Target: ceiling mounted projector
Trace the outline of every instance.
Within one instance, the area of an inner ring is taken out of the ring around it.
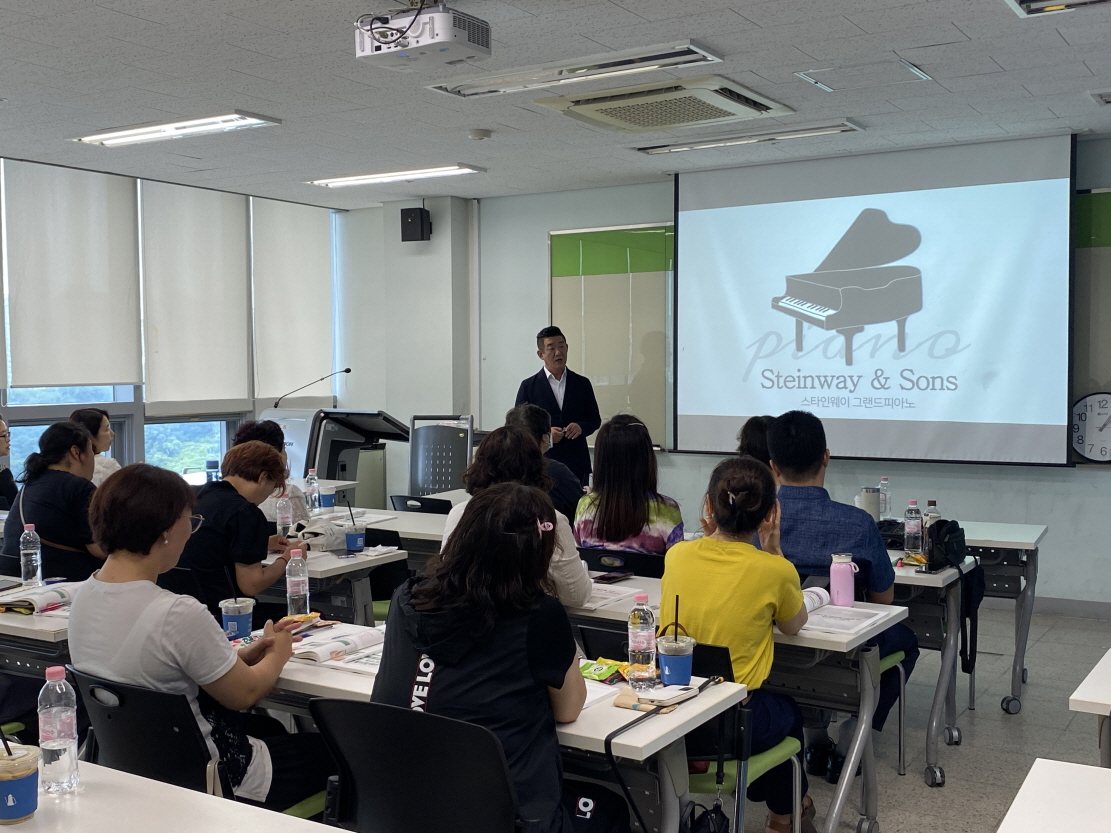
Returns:
[[[487,22],[468,14],[452,9],[442,3],[435,6],[391,11],[387,13],[362,15],[356,22],[356,57],[383,68],[403,72],[431,70],[447,65],[462,65],[491,56],[491,29]]]

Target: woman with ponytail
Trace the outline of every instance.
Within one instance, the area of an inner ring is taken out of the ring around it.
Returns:
[[[42,545],[42,574],[44,578],[59,577],[72,581],[85,581],[101,564],[106,555],[93,540],[88,518],[88,510],[95,487],[92,482],[95,464],[93,439],[86,428],[72,421],[51,424],[39,438],[39,451],[28,455],[20,481],[23,487],[16,497],[4,527],[4,541],[0,569],[6,575],[20,576],[19,543],[25,524],[34,524]]]
[[[773,474],[765,464],[750,457],[725,459],[713,471],[703,509],[705,537],[677,544],[667,552],[662,586],[661,621],[665,623],[675,620],[675,597],[679,597],[683,625],[696,641],[729,647],[736,682],[745,684],[750,692],[744,706],[753,712],[752,754],[768,750],[792,735],[802,743],[802,714],[791,697],[766,691],[762,687],[771,670],[774,652],[773,623],[785,634],[797,634],[808,618],[797,572],[778,548],[780,513]],[[767,803],[766,833],[788,833],[792,828],[792,768],[789,761],[767,772],[748,787],[748,799]],[[807,795],[803,801],[802,831],[815,831],[813,801]],[[750,543],[757,532],[766,549],[760,551]],[[803,795],[807,787],[803,774]]]

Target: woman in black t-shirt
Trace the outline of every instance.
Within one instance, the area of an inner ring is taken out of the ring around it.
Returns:
[[[255,596],[267,589],[283,576],[288,559],[289,540],[270,533],[268,523],[258,505],[285,487],[286,467],[279,453],[266,443],[256,440],[233,446],[224,457],[221,466],[223,480],[206,484],[198,493],[196,512],[204,517],[203,526],[188,540],[179,563],[193,571],[203,592],[203,600],[216,617],[220,619],[219,602],[233,596]],[[256,605],[255,622],[282,616],[277,609]],[[262,564],[269,550],[282,553],[269,566]]]
[[[100,566],[106,555],[93,541],[88,520],[88,509],[95,487],[91,482],[94,466],[92,438],[84,427],[69,421],[52,424],[39,438],[39,451],[28,456],[22,480],[23,486],[5,522],[2,572],[7,575],[21,576],[19,542],[25,523],[34,525],[41,541],[43,578],[61,577],[71,581],[83,581]]]
[[[586,689],[576,661],[576,648],[568,617],[558,600],[550,595],[548,569],[555,543],[555,511],[549,497],[538,489],[505,482],[485,489],[472,498],[440,556],[430,561],[423,578],[408,581],[395,592],[388,616],[382,660],[371,701],[421,710],[488,727],[501,741],[523,818],[539,819],[543,833],[558,833],[571,828],[561,804],[562,766],[554,724],[576,720],[585,701]],[[435,667],[416,678],[423,654]]]

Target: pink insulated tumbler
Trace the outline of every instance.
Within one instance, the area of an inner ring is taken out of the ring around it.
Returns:
[[[832,562],[830,570],[830,588],[831,604],[835,606],[853,607],[855,594],[854,581],[854,575],[858,570],[857,565],[853,563],[851,554],[841,553],[832,555]]]

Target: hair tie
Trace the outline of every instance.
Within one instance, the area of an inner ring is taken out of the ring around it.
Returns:
[[[554,525],[551,522],[541,521],[537,518],[537,525],[538,529],[541,534],[545,532],[550,532],[554,529]]]

